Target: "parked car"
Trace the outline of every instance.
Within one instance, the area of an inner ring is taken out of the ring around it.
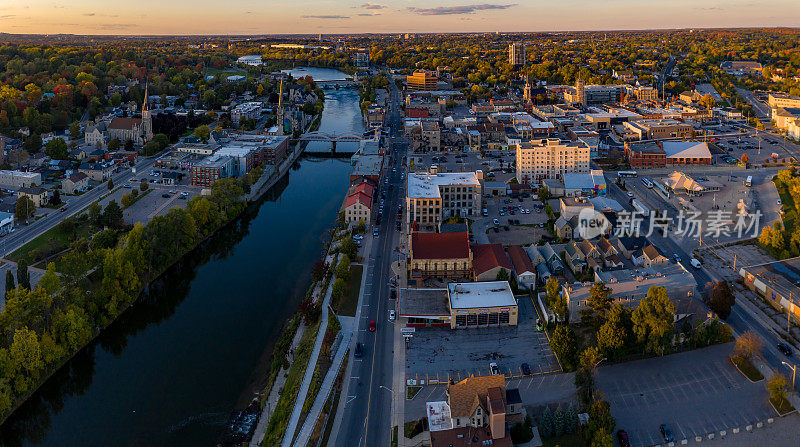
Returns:
[[[621,429],[617,431],[617,438],[619,442],[620,447],[629,447],[631,446],[627,432]]]
[[[369,327],[370,328],[368,328],[370,332],[375,332],[376,330],[376,324],[375,320],[370,320]]]
[[[170,198],[171,196],[169,194],[165,193],[163,195],[162,193],[162,198]]]
[[[489,366],[490,366],[490,370],[492,375],[499,375],[499,368],[496,362],[491,362]]]
[[[493,224],[496,225],[500,225],[499,219],[495,219],[497,218],[493,219]]]
[[[527,363],[522,363],[521,368],[522,374],[526,376],[532,375],[531,374],[531,369],[529,364]]]
[[[777,349],[783,354],[788,357],[792,357],[792,352],[790,347],[787,345],[783,343],[778,343],[777,345]]]
[[[663,437],[666,442],[672,442],[674,441],[674,437],[672,432],[669,427],[665,424],[661,424],[659,428],[661,433]]]
[[[354,353],[354,357],[357,358],[362,358],[363,354],[363,347],[362,343],[358,342],[355,349]]]
[[[390,310],[389,313],[389,319],[390,321],[394,321],[395,319],[395,312],[394,310]]]

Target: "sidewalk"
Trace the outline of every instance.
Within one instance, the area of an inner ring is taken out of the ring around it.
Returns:
[[[302,408],[306,398],[316,367],[319,355],[326,331],[328,322],[329,308],[329,304],[332,291],[333,282],[331,280],[322,303],[322,311],[319,329],[317,335],[312,353],[306,368],[300,390],[298,392],[293,410],[283,438],[282,446],[288,447],[292,445],[292,440],[297,429],[297,425],[302,412]]]

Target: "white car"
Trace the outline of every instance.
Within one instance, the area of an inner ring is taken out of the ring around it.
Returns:
[[[634,195],[632,192],[627,192],[627,196],[631,198],[635,196]]]
[[[489,366],[490,366],[490,370],[492,375],[499,375],[499,368],[496,362],[491,362]]]
[[[393,310],[389,310],[389,319],[390,321],[394,321],[395,319],[395,311]]]

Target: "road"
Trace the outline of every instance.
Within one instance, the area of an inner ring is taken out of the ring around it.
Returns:
[[[402,204],[402,160],[408,148],[408,143],[400,135],[402,128],[402,116],[399,105],[400,96],[394,83],[390,83],[392,89],[390,111],[386,122],[391,124],[389,143],[391,162],[384,172],[389,183],[381,185],[386,192],[385,211],[381,226],[377,227],[378,237],[373,241],[370,259],[366,259],[366,286],[371,285],[369,294],[364,296],[361,317],[357,323],[356,341],[364,343],[364,359],[354,359],[349,379],[348,396],[341,396],[347,399],[336,445],[344,447],[388,445],[390,435],[393,373],[392,366],[394,329],[387,316],[390,294],[389,281],[392,276],[391,265],[399,237],[395,227],[397,205]],[[371,320],[376,321],[376,331],[370,333],[367,329]]]
[[[67,211],[50,213],[44,217],[26,226],[20,226],[12,233],[0,239],[0,257],[4,257],[33,239],[52,228],[68,217],[80,214],[87,206],[109,192],[104,182],[90,190],[68,202]],[[119,187],[125,184],[133,175],[130,168],[125,168],[112,176],[113,184]],[[137,172],[141,173],[150,169],[159,155],[140,159],[136,166]]]
[[[735,87],[737,93],[745,99],[753,108],[755,112],[758,119],[761,120],[769,121],[771,116],[771,112],[770,107],[766,104],[758,100],[751,91]]]

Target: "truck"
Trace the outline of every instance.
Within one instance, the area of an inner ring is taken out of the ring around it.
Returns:
[[[750,187],[752,186],[752,176],[747,176],[745,183],[745,186]]]
[[[649,217],[650,213],[650,210],[643,203],[636,199],[631,199],[631,203],[634,208],[636,212],[637,211],[645,217]]]

